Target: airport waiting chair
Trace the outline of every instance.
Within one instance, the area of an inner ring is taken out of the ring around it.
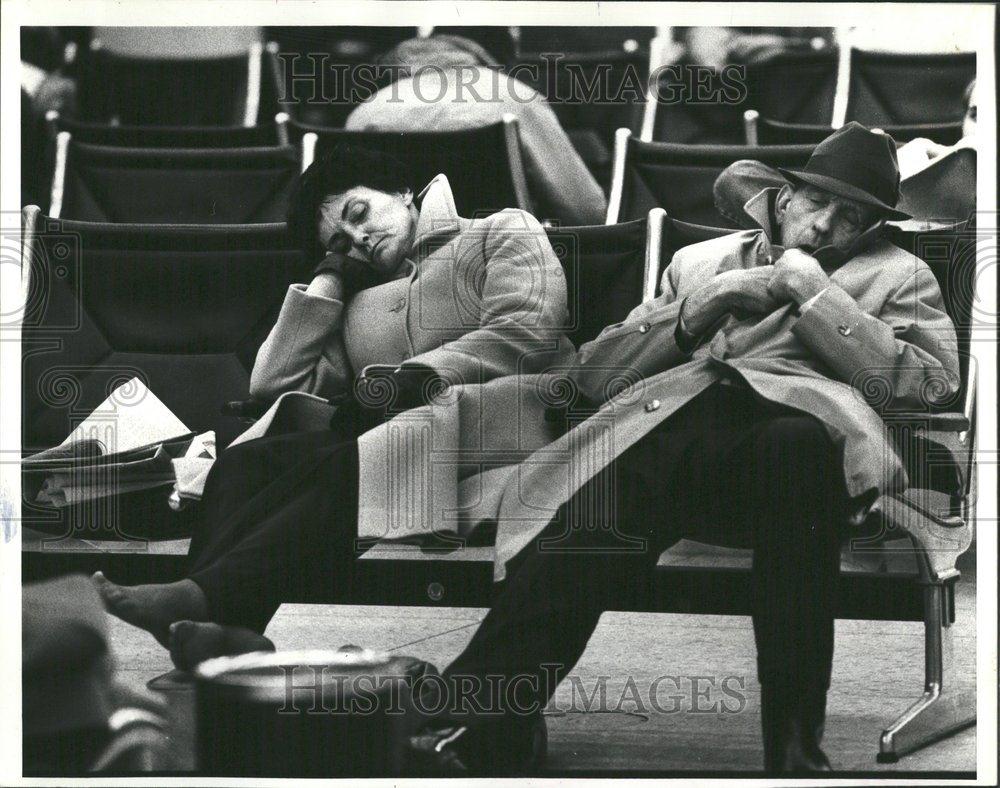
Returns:
[[[531,86],[545,97],[580,157],[603,188],[607,189],[611,174],[611,155],[616,129],[625,127],[638,131],[644,112],[646,83],[649,77],[650,51],[648,47],[639,48],[634,39],[627,39],[617,48],[590,51],[562,50],[554,45],[539,52],[523,52],[517,61],[520,70],[513,76]],[[637,48],[625,48],[626,44]]]
[[[693,145],[647,142],[635,139],[628,129],[619,129],[616,135],[615,156],[607,220],[608,224],[644,217],[654,207],[664,207],[671,217],[687,222],[709,226],[730,227],[732,223],[716,211],[713,195],[714,183],[719,174],[733,162],[743,159],[757,159],[773,166],[800,166],[806,164],[814,145],[755,147],[736,145]]]
[[[751,108],[786,122],[813,123],[830,123],[837,84],[838,56],[836,47],[825,47],[820,49],[792,50],[775,55],[764,62],[743,66],[742,71],[725,76],[717,73],[697,73],[694,65],[676,64],[659,69],[656,84],[651,84],[640,134],[641,140],[695,144],[740,144],[739,116],[742,109]]]
[[[252,126],[159,126],[94,123],[68,118],[53,110],[46,114],[46,123],[49,134],[53,142],[61,131],[69,132],[74,141],[97,145],[127,148],[237,148],[270,147],[288,144],[287,127],[288,116],[280,112],[267,122]]]
[[[298,154],[293,147],[273,147],[210,149],[126,148],[87,144],[74,140],[69,132],[59,132],[56,144],[55,169],[49,213],[51,217],[82,221],[109,222],[216,224],[264,223],[285,220],[291,192],[298,173]]]
[[[271,119],[277,111],[271,80],[263,77],[263,46],[256,44],[245,54],[206,59],[142,58],[115,54],[104,49],[99,39],[93,39],[78,59],[80,119],[93,123],[115,123],[124,125],[183,126],[253,126]]]
[[[816,145],[836,130],[827,124],[788,123],[766,117],[753,108],[744,112],[744,124],[745,142],[749,145]],[[944,145],[956,144],[962,136],[962,121],[955,122],[901,125],[884,125],[878,127],[901,145],[919,137],[927,138]]]
[[[908,53],[876,52],[851,49],[850,56],[845,121],[855,120],[867,126],[904,125],[961,121],[965,112],[963,101],[964,91],[976,74],[976,53]]]
[[[652,263],[647,246],[647,219],[638,219],[614,225],[545,228],[548,238],[566,276],[570,323],[566,334],[577,348],[594,338],[606,327],[622,320],[641,300],[646,281],[650,278],[649,267]]]
[[[975,692],[957,689],[952,661],[952,626],[955,621],[955,585],[961,577],[955,562],[972,544],[974,513],[976,368],[970,353],[976,269],[976,230],[971,221],[936,230],[907,232],[891,226],[886,231],[890,241],[926,261],[937,279],[948,311],[956,327],[960,359],[961,388],[951,401],[926,406],[920,413],[883,408],[881,415],[907,468],[911,486],[905,492],[880,499],[872,516],[844,548],[842,558],[841,610],[837,617],[922,618],[925,630],[924,688],[917,700],[882,731],[877,760],[888,763],[975,722],[976,708]],[[678,248],[717,236],[721,231],[678,223],[660,209],[649,213],[651,269],[661,272]],[[718,582],[724,582],[727,569],[749,565],[750,551],[729,550],[686,540],[666,554],[678,570],[717,565]],[[929,394],[941,381],[927,380]],[[881,386],[875,369],[872,386]]]
[[[784,122],[807,123],[827,123],[831,121],[837,84],[838,52],[837,47],[826,47],[821,49],[805,52],[789,52],[778,55],[763,63],[746,66],[747,94],[742,106],[758,109],[761,113]]]
[[[137,376],[186,426],[198,433],[214,429],[221,447],[242,431],[242,423],[219,413],[224,402],[248,396],[249,376],[258,349],[276,319],[289,284],[308,276],[310,267],[303,265],[299,250],[289,244],[285,224],[195,226],[173,225],[126,225],[56,220],[30,205],[23,210],[25,307],[22,322],[22,444],[26,455],[58,444],[119,385]],[[41,519],[51,518],[50,527],[62,535],[79,526],[94,539],[124,524],[132,535],[170,535],[191,527],[190,514],[170,512],[163,487],[154,496],[139,494],[122,496],[90,513],[103,519],[100,523],[80,523],[81,511],[31,509]]]
[[[420,190],[435,176],[442,173],[448,176],[459,214],[468,218],[486,215],[505,208],[520,208],[531,212],[532,206],[522,161],[517,119],[509,114],[502,122],[476,129],[440,132],[351,131],[305,125],[291,121],[289,127],[290,137],[301,145],[301,160],[303,171],[314,160],[340,144],[348,144],[392,155],[405,163],[416,180],[415,189]]]
[[[583,27],[575,26],[543,26],[531,25],[518,27],[513,29],[518,55],[521,56],[547,52],[567,54],[577,52],[606,52],[612,50],[621,50],[632,51],[649,49],[650,43],[656,34],[656,28],[652,26],[638,27],[616,26]]]
[[[646,95],[646,84],[651,69],[650,28],[601,28],[601,43],[585,37],[575,43],[572,36],[579,28],[565,28],[563,33],[553,32],[552,28],[519,28],[518,54],[511,66],[517,69],[512,75],[545,96],[578,153],[603,188],[607,188],[610,178],[614,132],[617,128],[626,127],[638,131],[643,117]]]

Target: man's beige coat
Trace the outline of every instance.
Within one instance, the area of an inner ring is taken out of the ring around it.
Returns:
[[[784,251],[770,241],[767,194],[763,193],[748,204],[767,229],[741,232],[681,249],[663,274],[661,296],[636,308],[623,323],[607,327],[598,338],[582,347],[573,363],[560,374],[499,380],[450,392],[447,400],[426,410],[445,441],[429,453],[432,467],[460,478],[457,497],[447,493],[429,509],[435,529],[457,524],[460,530],[489,519],[497,522],[496,579],[504,577],[505,564],[545,527],[561,505],[598,472],[706,387],[725,378],[746,384],[761,398],[810,414],[820,420],[843,453],[843,470],[848,491],[866,508],[879,495],[906,486],[905,472],[876,409],[923,411],[954,396],[959,384],[956,336],[933,273],[922,260],[880,239],[830,273],[831,285],[802,313],[790,304],[766,316],[730,316],[690,354],[682,353],[674,338],[682,300],[718,272],[766,264]],[[577,390],[604,404],[597,413],[558,437],[545,409],[569,398]],[[400,423],[376,430],[387,445]]]

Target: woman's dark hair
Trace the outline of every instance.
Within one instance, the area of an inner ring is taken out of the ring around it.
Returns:
[[[393,156],[354,145],[342,143],[312,163],[299,178],[293,193],[288,218],[288,231],[308,260],[318,260],[322,253],[317,240],[317,220],[320,206],[329,196],[341,194],[357,186],[361,186],[388,193],[414,192],[413,180],[406,165]]]

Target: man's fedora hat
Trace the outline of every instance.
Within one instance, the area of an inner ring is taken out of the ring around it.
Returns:
[[[899,195],[900,176],[894,140],[886,134],[872,132],[853,120],[842,127],[818,144],[803,170],[778,169],[793,184],[806,183],[833,194],[878,208],[883,212],[884,217],[893,220],[905,220],[913,217],[895,208]]]

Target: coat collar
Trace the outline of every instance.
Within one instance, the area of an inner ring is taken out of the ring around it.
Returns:
[[[419,213],[414,240],[410,253],[416,256],[421,256],[421,249],[429,239],[453,234],[461,230],[462,220],[458,215],[452,191],[447,176],[440,173],[417,195]]]
[[[769,187],[764,189],[745,203],[744,211],[762,230],[771,259],[776,259],[784,253],[784,247],[775,242],[777,228],[774,218],[774,205],[780,187]],[[820,261],[824,268],[836,267],[865,251],[882,237],[884,222],[880,220],[863,232],[846,253],[828,247],[818,250]],[[823,255],[824,250],[829,250],[827,255]]]

